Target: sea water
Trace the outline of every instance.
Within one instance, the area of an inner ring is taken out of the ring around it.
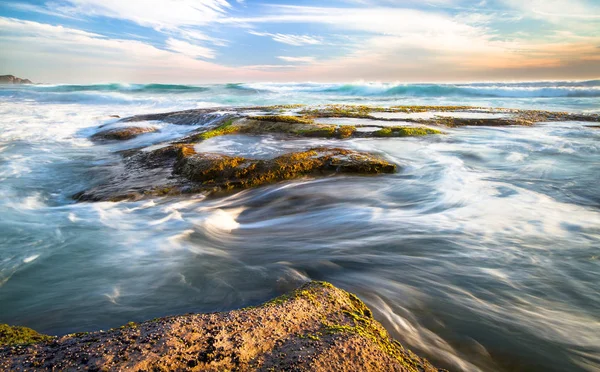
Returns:
[[[333,177],[285,182],[215,198],[192,196],[114,203],[75,203],[70,196],[102,182],[110,165],[119,163],[117,151],[166,141],[195,128],[158,122],[139,124],[157,126],[161,130],[123,143],[93,144],[89,138],[101,126],[118,121],[113,117],[193,108],[293,104],[445,105],[450,104],[600,113],[600,82],[500,83],[446,85],[275,83],[212,85],[142,85],[128,84],[0,86],[0,323],[28,326],[48,335],[113,328],[129,322],[182,313],[223,311],[258,304],[311,279],[324,280],[361,296],[391,333],[406,346],[441,367],[463,371],[600,370],[600,130],[581,122],[542,123],[533,127],[484,128],[471,127],[446,130],[448,135],[417,138],[333,140],[317,139],[280,140],[269,136],[230,136],[210,139],[197,145],[197,150],[265,159],[318,145],[331,145],[377,153],[400,166],[398,174],[375,177]]]

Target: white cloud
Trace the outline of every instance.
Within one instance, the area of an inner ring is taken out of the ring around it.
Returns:
[[[205,25],[216,20],[224,15],[227,9],[232,7],[226,0],[67,0],[70,5],[62,5],[52,4],[56,12],[89,16],[103,16],[131,21],[143,26],[152,27],[159,30],[187,26]]]
[[[279,56],[277,58],[287,62],[298,63],[314,63],[316,58],[307,56],[303,57],[280,56]]]
[[[242,68],[246,69],[257,70],[271,70],[276,69],[274,70],[282,69],[280,70],[288,69],[292,69],[298,67],[297,65],[272,65],[267,64],[263,65],[253,65],[243,66]]]
[[[215,51],[209,48],[198,45],[191,44],[187,42],[171,38],[169,38],[166,43],[168,49],[194,58],[198,57],[210,59],[215,59]]]
[[[0,17],[0,49],[9,53],[0,53],[0,69],[24,76],[39,82],[79,83],[96,82],[177,82],[184,83],[238,81],[252,77],[259,80],[261,73],[239,68],[230,68],[197,59],[180,53],[210,56],[210,52],[198,47],[190,48],[174,39],[171,45],[177,52],[160,49],[143,41],[107,38],[101,35],[71,28],[9,18]]]
[[[3,5],[18,11],[27,12],[31,12],[43,14],[63,18],[76,19],[81,20],[81,18],[74,17],[60,12],[54,11],[52,9],[37,5],[26,3],[13,2],[11,3],[7,3],[3,4]]]
[[[551,21],[568,18],[572,18],[582,20],[596,20],[600,19],[600,5],[597,1],[575,0],[530,0],[526,1],[520,0],[502,0],[506,5],[519,10],[530,16]]]
[[[296,46],[311,45],[315,45],[322,44],[321,40],[312,36],[304,35],[285,34],[277,33],[268,33],[253,31],[248,31],[251,35],[271,37],[274,41],[290,45]]]

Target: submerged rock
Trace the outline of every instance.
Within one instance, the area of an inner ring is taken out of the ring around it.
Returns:
[[[291,153],[267,160],[257,160],[212,153],[196,153],[192,145],[176,144],[148,152],[134,152],[126,158],[124,171],[108,183],[78,194],[73,197],[79,201],[110,201],[135,200],[147,196],[174,195],[203,192],[207,194],[225,190],[249,188],[280,181],[293,179],[308,175],[321,176],[339,173],[345,173],[369,175],[396,172],[395,165],[375,155],[339,148],[315,148],[305,151]]]
[[[157,132],[159,128],[153,127],[127,127],[123,128],[118,128],[106,130],[97,133],[92,136],[92,139],[97,141],[116,140],[120,141],[127,140],[134,138],[142,134],[147,133]]]
[[[428,362],[402,347],[398,341],[392,339],[380,323],[373,319],[371,310],[357,297],[324,282],[311,282],[290,293],[257,307],[212,314],[191,314],[157,319],[139,324],[131,323],[117,329],[83,334],[74,334],[33,345],[0,348],[0,369],[17,371],[30,370],[64,370],[87,369],[91,370],[172,371],[221,371],[225,370],[296,371],[440,371]]]

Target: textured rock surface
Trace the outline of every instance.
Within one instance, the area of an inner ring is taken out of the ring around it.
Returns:
[[[102,332],[69,335],[33,345],[4,347],[0,349],[0,370],[117,370],[146,371],[246,371],[250,370],[281,371],[439,371],[427,361],[418,357],[393,340],[381,325],[373,319],[371,311],[355,296],[324,282],[311,282],[293,292],[256,307],[221,313],[184,315],[158,319],[138,324],[130,323],[120,328]]]
[[[334,139],[361,138],[418,137],[443,134],[439,127],[486,126],[528,126],[550,121],[576,121],[599,122],[600,116],[531,110],[500,109],[462,106],[403,106],[381,107],[353,105],[326,105],[310,107],[298,105],[217,109],[197,109],[174,112],[142,115],[121,119],[120,122],[159,121],[177,125],[195,125],[184,136],[152,147],[163,146],[160,150],[150,152],[140,149],[123,152],[123,164],[113,164],[108,181],[94,188],[74,195],[77,201],[110,201],[135,200],[149,196],[174,195],[197,193],[207,194],[234,189],[241,189],[304,176],[321,176],[336,173],[374,174],[395,172],[396,167],[372,154],[353,152],[333,147],[307,150],[268,160],[258,160],[207,153],[196,154],[193,145],[211,138],[233,134],[244,135],[272,135],[283,141],[296,137],[312,137]],[[98,132],[93,139],[127,139],[156,129],[147,127],[129,127]],[[352,125],[344,125],[345,119],[361,119]],[[393,113],[388,117],[375,117],[376,113]],[[328,118],[328,124],[317,122],[323,118]],[[428,113],[423,117],[406,115]]]
[[[92,136],[92,140],[128,140],[136,137],[142,134],[147,133],[151,133],[159,130],[155,127],[126,127],[124,128],[118,128],[106,130],[97,133]]]
[[[196,153],[192,145],[177,144],[168,146],[149,152],[134,152],[126,158],[124,171],[117,175],[109,182],[74,196],[78,201],[115,201],[140,199],[145,196],[168,195],[175,195],[191,193],[210,193],[234,189],[243,189],[280,181],[293,179],[305,176],[320,176],[338,173],[371,175],[396,172],[396,166],[375,155],[350,150],[335,148],[317,148],[286,154],[270,160],[257,160],[211,153]]]
[[[49,341],[53,337],[40,334],[32,329],[25,327],[15,326],[11,326],[4,324],[0,324],[0,346],[9,345],[39,343],[37,342]]]

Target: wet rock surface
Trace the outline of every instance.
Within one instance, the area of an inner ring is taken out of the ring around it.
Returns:
[[[156,319],[139,324],[131,323],[113,330],[68,335],[29,345],[11,345],[0,348],[0,369],[17,371],[34,370],[71,370],[196,371],[250,370],[271,371],[439,371],[427,361],[404,349],[398,341],[393,340],[380,323],[373,319],[372,311],[356,296],[323,282],[310,282],[296,290],[257,307],[212,314],[192,314]]]
[[[98,141],[110,141],[108,140],[122,141],[131,139],[145,133],[150,133],[158,131],[158,128],[154,127],[126,127],[124,128],[118,128],[101,131],[93,135],[91,139]]]
[[[260,160],[210,153],[196,153],[193,145],[211,138],[233,134],[246,135],[273,135],[282,141],[299,137],[336,139],[341,140],[354,138],[420,137],[445,134],[442,128],[470,126],[528,126],[550,121],[575,121],[600,122],[600,115],[590,115],[528,110],[497,109],[463,106],[404,106],[382,107],[342,105],[329,105],[310,107],[299,105],[278,105],[280,106],[216,109],[197,109],[174,112],[142,115],[121,119],[122,123],[161,121],[169,124],[194,126],[190,131],[173,140],[154,145],[159,150],[137,149],[122,152],[123,162],[112,166],[110,178],[101,185],[74,195],[77,201],[110,201],[135,200],[149,196],[177,195],[195,193],[211,193],[252,187],[307,176],[324,176],[337,173],[366,174],[393,173],[397,167],[375,155],[333,147],[308,149],[283,155],[269,160]],[[156,131],[154,126],[132,126],[106,130],[96,133],[91,139],[98,141],[131,139],[141,134]],[[345,125],[344,121],[350,119],[367,120],[367,124]],[[331,122],[326,124],[318,121],[326,118]],[[413,117],[425,113],[427,117]]]
[[[176,144],[148,152],[135,152],[126,158],[124,169],[109,182],[75,196],[78,201],[110,201],[135,200],[146,196],[175,195],[203,192],[207,194],[235,189],[242,189],[305,176],[321,176],[339,173],[371,175],[396,172],[396,166],[377,156],[366,153],[336,148],[315,148],[305,151],[289,153],[269,160],[257,160],[212,153],[197,153],[192,145]]]

